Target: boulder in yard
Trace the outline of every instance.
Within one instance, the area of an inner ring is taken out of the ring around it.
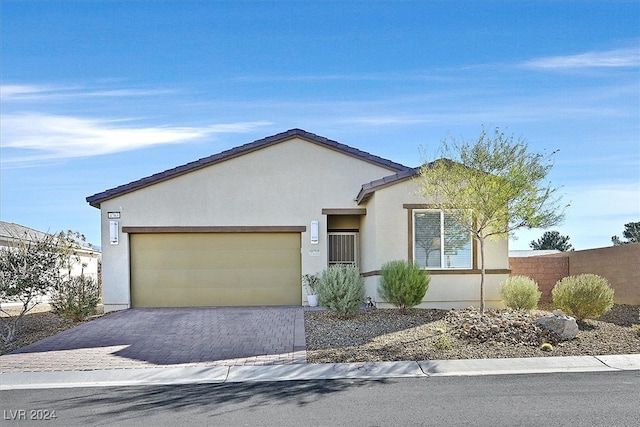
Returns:
[[[553,315],[541,317],[536,322],[539,326],[552,332],[558,336],[561,340],[567,340],[575,338],[578,333],[578,326],[575,318],[567,315],[558,310],[556,310]]]

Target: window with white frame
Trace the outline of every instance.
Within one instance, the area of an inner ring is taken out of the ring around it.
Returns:
[[[413,210],[413,262],[425,269],[472,269],[472,243],[470,233],[459,225],[452,216],[441,210],[425,210]]]

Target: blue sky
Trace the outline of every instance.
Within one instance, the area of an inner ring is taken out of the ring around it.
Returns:
[[[564,224],[552,228],[567,236],[577,250],[611,245],[611,235],[621,235],[625,222],[640,221],[640,3],[636,1],[322,1],[16,1],[1,1],[0,219],[45,231],[78,230],[99,246],[99,211],[87,205],[84,197],[291,128],[300,128],[413,167],[434,154],[442,139],[451,136],[473,141],[483,128],[497,127],[527,141],[532,152],[559,150],[550,179],[570,203]],[[519,239],[510,241],[511,249],[524,249],[545,230],[518,232]]]

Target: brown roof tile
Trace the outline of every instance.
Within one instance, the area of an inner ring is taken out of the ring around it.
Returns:
[[[361,189],[356,198],[357,204],[361,204],[367,200],[378,190],[412,178],[419,174],[420,170],[420,167],[416,168],[408,168],[391,175],[370,182],[362,185]]]

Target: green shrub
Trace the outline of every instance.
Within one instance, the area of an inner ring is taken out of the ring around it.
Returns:
[[[333,265],[326,269],[320,273],[320,284],[318,292],[318,300],[320,305],[341,317],[352,317],[358,313],[364,301],[365,293],[364,280],[361,276],[357,267],[349,265]]]
[[[401,312],[405,312],[407,308],[415,306],[421,303],[428,289],[430,278],[427,272],[422,270],[419,266],[409,262],[401,260],[387,262],[382,266],[380,283],[378,291],[384,300],[398,307]]]
[[[614,298],[614,292],[606,279],[600,276],[592,274],[584,274],[582,275],[566,277],[557,282],[552,291],[553,304],[557,308],[574,317],[578,320],[582,320],[588,318],[598,317],[607,312],[613,306]]]
[[[516,310],[524,310],[529,311],[535,309],[542,294],[538,288],[538,284],[531,278],[524,276],[514,276],[507,279],[501,283],[500,294],[504,302],[507,307]]]
[[[445,335],[440,335],[435,341],[434,345],[436,349],[443,350],[449,350],[452,348],[452,344],[449,338]]]
[[[82,276],[70,277],[56,285],[51,297],[50,303],[54,313],[66,318],[76,321],[80,321],[96,313],[96,307],[100,300],[98,283],[90,277]]]
[[[540,346],[540,350],[548,352],[553,351],[553,345],[549,343],[544,343]]]

